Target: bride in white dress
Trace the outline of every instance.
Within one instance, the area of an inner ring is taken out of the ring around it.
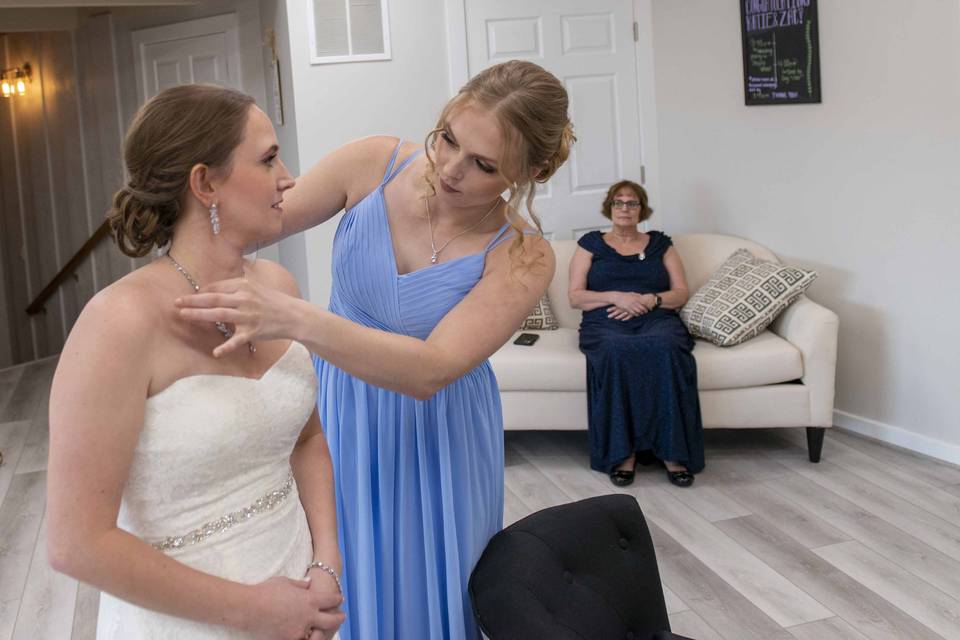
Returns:
[[[279,157],[276,137],[269,119],[243,93],[212,86],[190,85],[164,91],[141,108],[128,133],[123,153],[131,181],[116,194],[110,217],[115,236],[125,254],[141,257],[162,246],[165,254],[98,293],[83,310],[63,350],[51,390],[47,528],[49,559],[53,567],[101,589],[98,639],[138,638],[323,640],[333,637],[343,618],[330,457],[315,408],[316,380],[308,351],[291,341],[264,341],[216,359],[209,354],[230,334],[231,326],[190,324],[180,319],[173,302],[209,282],[237,276],[296,295],[298,288],[289,273],[271,261],[245,261],[243,249],[280,234],[283,192],[295,183]]]

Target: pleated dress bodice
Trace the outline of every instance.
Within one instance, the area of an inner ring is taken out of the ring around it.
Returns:
[[[470,292],[482,276],[489,246],[482,251],[403,274],[397,270],[382,184],[347,212],[339,224],[335,237],[332,256],[333,280],[330,310],[359,324],[424,340],[445,315]],[[491,242],[498,240],[507,228],[503,228]]]

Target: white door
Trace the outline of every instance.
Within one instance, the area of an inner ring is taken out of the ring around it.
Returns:
[[[137,73],[138,95],[141,104],[166,88],[188,83],[212,83],[241,89],[240,54],[237,17],[234,13],[219,16],[133,31],[132,36]]]
[[[465,0],[469,75],[473,75],[485,68],[509,59],[526,59],[538,64],[554,74],[565,84],[570,97],[570,112],[578,140],[568,161],[540,191],[534,205],[543,222],[545,234],[555,239],[575,238],[592,229],[610,226],[599,212],[607,187],[622,178],[642,182],[642,166],[633,7],[631,0]]]

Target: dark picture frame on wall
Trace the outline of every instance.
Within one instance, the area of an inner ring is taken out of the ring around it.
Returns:
[[[740,4],[745,102],[746,106],[788,104],[821,103],[821,95],[817,0],[737,0]]]

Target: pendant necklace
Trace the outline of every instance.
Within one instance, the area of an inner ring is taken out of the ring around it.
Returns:
[[[646,259],[645,251],[639,251],[637,255],[638,255],[638,260],[643,261]],[[611,231],[611,235],[615,237],[620,238],[622,242],[623,240],[623,236],[621,236]]]
[[[182,265],[180,265],[168,252],[163,255],[165,255],[173,265],[185,278],[194,290],[195,294],[200,291],[200,286],[185,269]],[[227,327],[225,323],[218,321],[214,322],[216,328],[223,336],[225,341],[233,337],[233,332]],[[248,348],[251,353],[256,353],[256,347],[252,342],[248,342]]]
[[[432,251],[431,260],[431,264],[436,264],[439,258],[439,254],[454,240],[459,237],[480,226],[500,205],[500,200],[498,197],[492,208],[475,223],[450,238],[438,248],[435,246],[429,198],[424,199],[430,234],[430,242]]]

